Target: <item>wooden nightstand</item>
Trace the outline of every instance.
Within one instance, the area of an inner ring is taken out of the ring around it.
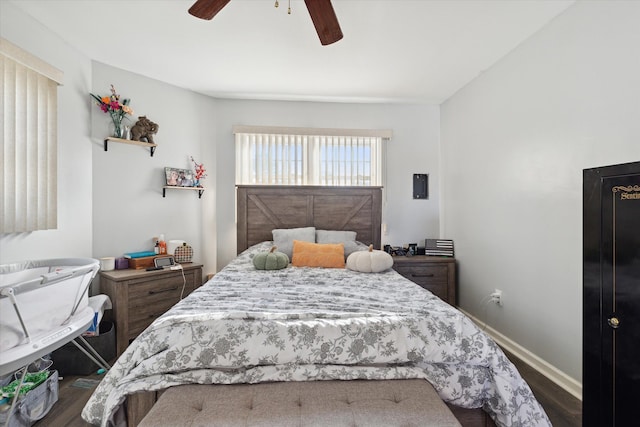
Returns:
[[[454,258],[417,255],[409,257],[399,256],[393,256],[394,264],[392,268],[405,277],[431,292],[454,307],[456,304],[456,264]]]
[[[116,327],[117,357],[121,355],[132,340],[157,318],[178,302],[183,288],[183,278],[181,270],[164,270],[152,271],[129,269],[100,272],[100,287],[101,293],[108,295],[112,301],[113,309],[113,317]],[[202,264],[187,263],[182,264],[186,281],[183,298],[202,284]]]

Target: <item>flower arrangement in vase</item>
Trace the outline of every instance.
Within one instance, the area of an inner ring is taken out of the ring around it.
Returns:
[[[194,186],[197,187],[202,187],[201,183],[200,185],[200,180],[207,177],[206,170],[203,165],[202,163],[197,163],[191,155],[191,161],[193,162],[194,166],[195,173],[194,178],[195,179]]]
[[[104,112],[109,114],[112,120],[114,127],[114,137],[121,138],[125,137],[124,127],[122,123],[123,119],[127,118],[126,115],[131,115],[135,112],[129,106],[130,99],[126,99],[120,100],[120,96],[116,91],[113,85],[111,85],[111,95],[100,97],[90,93],[91,97],[96,101],[96,105]]]

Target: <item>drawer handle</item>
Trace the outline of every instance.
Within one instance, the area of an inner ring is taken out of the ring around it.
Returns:
[[[414,277],[434,277],[434,274],[430,273],[432,274],[413,274],[412,272],[411,276]]]
[[[157,291],[148,291],[148,294],[151,295],[174,291],[178,289],[178,286],[176,286],[172,288],[169,288]]]

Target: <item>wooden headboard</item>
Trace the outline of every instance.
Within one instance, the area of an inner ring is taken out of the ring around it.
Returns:
[[[292,228],[314,226],[318,229],[327,230],[341,230],[356,231],[358,241],[367,244],[373,244],[376,249],[380,249],[381,241],[381,213],[382,191],[381,187],[335,187],[313,186],[237,186],[237,254],[255,244],[264,241],[272,240],[272,230],[278,228]]]

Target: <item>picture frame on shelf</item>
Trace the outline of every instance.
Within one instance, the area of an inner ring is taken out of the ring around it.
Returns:
[[[192,170],[175,168],[171,167],[165,167],[165,174],[166,186],[183,187],[195,187],[195,182],[194,173]]]

